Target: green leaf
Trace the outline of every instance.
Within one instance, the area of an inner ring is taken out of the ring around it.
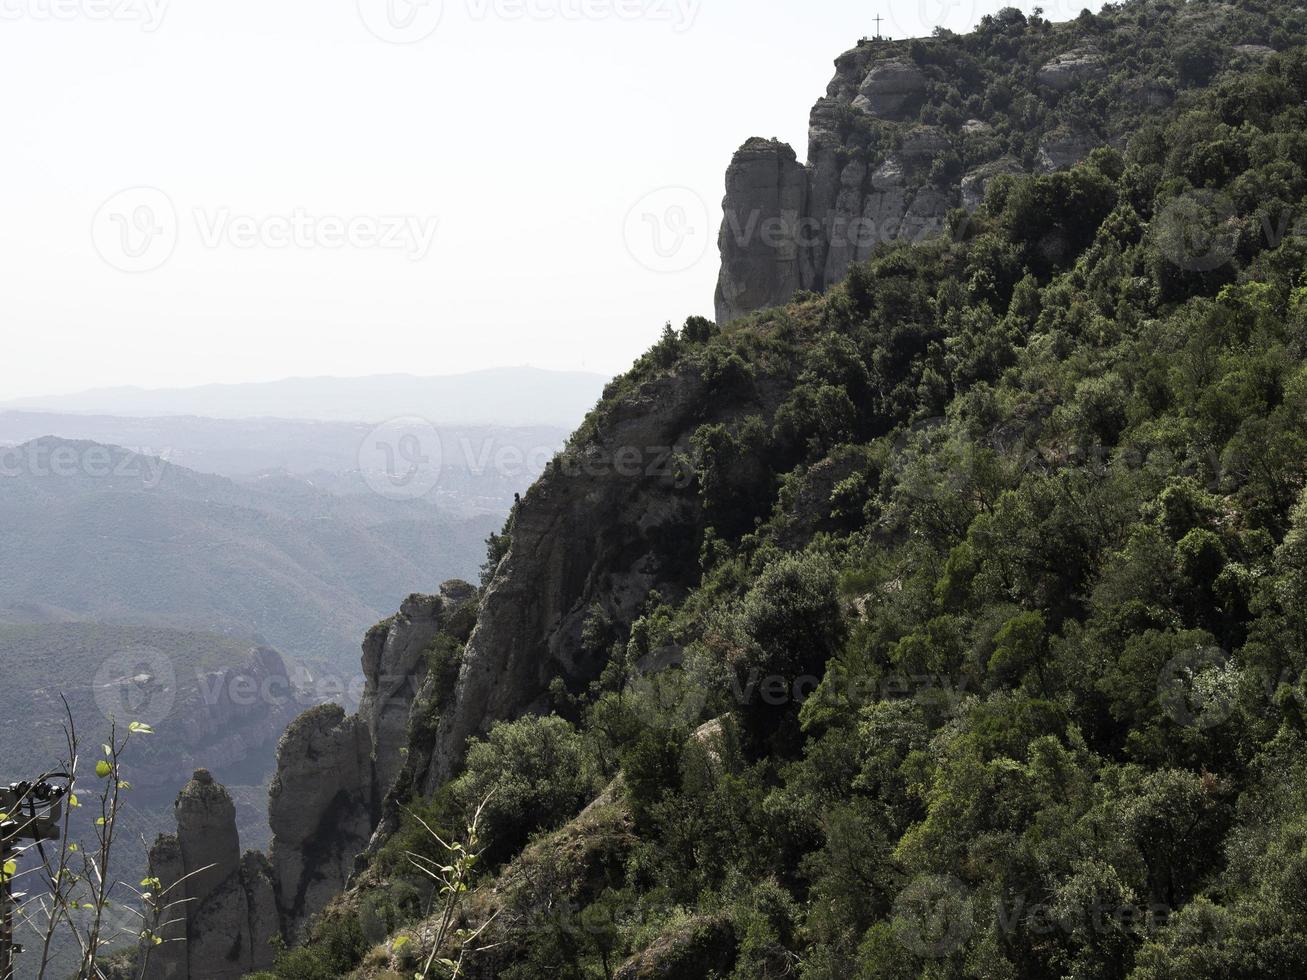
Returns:
[[[392,950],[397,951],[403,948],[410,943],[411,939],[407,936],[399,936],[394,941],[392,945]]]
[[[136,734],[154,734],[154,731],[150,725],[138,721],[134,721],[129,724],[129,732]]]
[[[96,765],[95,771],[98,778],[107,778],[113,771],[110,763],[105,760],[100,760]]]

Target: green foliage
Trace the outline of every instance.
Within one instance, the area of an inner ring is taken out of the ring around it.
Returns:
[[[480,569],[480,583],[483,588],[488,587],[501,563],[511,549],[512,541],[512,519],[511,515],[501,532],[492,532],[486,540],[486,557]]]
[[[482,831],[487,862],[497,863],[517,852],[535,832],[553,828],[580,810],[599,788],[598,773],[581,737],[568,722],[556,716],[532,717],[496,724],[485,739],[470,743],[463,774],[449,787],[452,799],[462,812],[470,814],[489,797],[482,814]]]
[[[272,972],[255,975],[256,980],[337,980],[351,971],[360,963],[368,947],[362,924],[356,916],[328,912],[316,921],[312,929],[309,942],[303,946],[283,951],[277,955]]]

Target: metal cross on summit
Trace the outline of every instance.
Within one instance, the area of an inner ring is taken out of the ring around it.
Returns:
[[[883,21],[881,15],[877,14],[875,20],[877,28],[875,39],[878,40],[883,40],[880,28]]]

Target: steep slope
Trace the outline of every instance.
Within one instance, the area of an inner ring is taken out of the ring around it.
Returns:
[[[477,591],[465,582],[444,582],[438,596],[410,596],[396,615],[372,628],[363,642],[362,666],[365,682],[358,713],[349,716],[337,705],[321,705],[302,714],[286,731],[277,748],[277,767],[269,798],[269,819],[273,835],[270,856],[282,935],[293,940],[302,938],[306,925],[348,881],[356,858],[363,852],[378,823],[383,803],[405,761],[411,715],[425,711],[422,693],[429,674],[442,674],[441,653],[466,641],[474,612]]]
[[[547,473],[516,509],[466,645],[445,645],[411,710],[407,755],[352,884],[269,972],[274,977],[413,974],[432,956],[465,957],[463,975],[519,980],[541,976],[886,978],[935,977],[1269,978],[1304,973],[1303,828],[1307,810],[1307,328],[1307,167],[1307,24],[1276,6],[1132,2],[1104,14],[1112,24],[1207,12],[1218,23],[1241,17],[1286,51],[1183,97],[1175,115],[1143,120],[1122,149],[1099,147],[1070,170],[995,179],[961,234],[882,248],[831,289],[717,328],[693,317],[614,382],[568,449],[575,465]],[[470,897],[446,905],[409,860],[463,861],[436,839],[470,839],[474,814],[484,876]],[[603,478],[603,465],[653,440],[674,446],[672,475]],[[1160,40],[1143,30],[1114,60],[1151,59]]]

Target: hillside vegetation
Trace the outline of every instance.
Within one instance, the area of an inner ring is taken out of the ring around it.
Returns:
[[[665,337],[615,384],[572,441],[592,443],[644,384],[672,374],[705,379],[714,397],[685,457],[704,518],[699,567],[674,593],[648,594],[634,623],[592,614],[582,642],[609,665],[590,687],[555,686],[552,712],[503,723],[471,747],[463,773],[432,797],[408,801],[434,827],[456,836],[492,789],[482,827],[484,876],[462,911],[470,929],[493,919],[464,968],[471,977],[678,978],[1272,978],[1307,974],[1307,686],[1307,241],[1298,232],[1307,193],[1307,51],[1296,48],[1193,94],[1168,121],[1139,124],[1124,150],[1100,149],[1067,173],[995,179],[979,212],[939,241],[882,248],[834,290],[718,328],[696,317]],[[304,947],[281,956],[277,977],[412,976],[435,932],[405,850],[442,854],[410,817]],[[1145,31],[1129,56],[1190,65],[1187,48],[1154,52]],[[682,666],[653,676],[640,669],[670,650]],[[1164,4],[1136,3],[1114,11],[1143,21]],[[1232,18],[1234,6],[1193,5]]]

